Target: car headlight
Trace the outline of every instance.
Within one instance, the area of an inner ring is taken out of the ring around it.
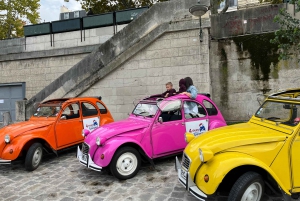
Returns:
[[[83,129],[82,132],[82,136],[85,137],[90,134],[90,131],[86,129]]]
[[[200,147],[199,152],[199,157],[201,162],[203,163],[208,161],[213,158],[214,154],[211,150],[204,148],[201,149]]]
[[[7,135],[9,134],[5,135],[4,139],[5,143],[8,143],[6,144],[10,143],[11,140],[9,135]]]
[[[204,162],[204,158],[203,154],[202,149],[199,149],[199,153],[200,161],[203,162]]]
[[[99,147],[101,144],[101,142],[100,137],[97,137],[96,139],[96,143]]]
[[[195,137],[193,133],[187,132],[186,132],[184,136],[185,137],[185,141],[188,143],[192,141]]]

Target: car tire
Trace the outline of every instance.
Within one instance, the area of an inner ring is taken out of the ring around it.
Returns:
[[[244,201],[248,200],[259,201],[262,199],[264,191],[264,182],[262,178],[259,174],[255,172],[249,171],[244,174],[238,178],[231,189],[229,194],[228,201]]]
[[[25,159],[25,169],[29,171],[33,171],[33,170],[37,169],[41,162],[43,154],[43,148],[41,144],[39,143],[35,143],[31,145],[27,152]]]
[[[113,175],[117,178],[121,180],[124,180],[132,178],[137,174],[140,168],[141,164],[141,157],[138,151],[135,149],[131,147],[120,147],[122,148],[118,149],[114,155],[110,165],[110,170]]]

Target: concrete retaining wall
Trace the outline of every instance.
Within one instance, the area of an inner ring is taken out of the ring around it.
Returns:
[[[200,44],[199,37],[199,29],[191,29],[191,30],[168,32],[164,34],[140,52],[135,55],[84,92],[82,96],[102,95],[104,101],[111,111],[115,120],[125,119],[134,108],[133,101],[154,94],[165,92],[165,83],[170,81],[174,84],[174,88],[178,91],[178,81],[182,78],[189,76],[194,80],[194,84],[198,88],[200,92],[210,92],[209,65],[208,60],[209,56],[208,45],[208,29],[204,29],[204,42]]]
[[[248,120],[255,113],[259,106],[258,98],[260,100],[264,98],[264,95],[275,92],[282,89],[293,88],[299,88],[300,71],[299,64],[296,59],[287,61],[278,61],[278,55],[276,47],[269,43],[270,35],[262,35],[242,37],[235,38],[234,40],[220,40],[211,42],[210,57],[210,74],[212,82],[212,98],[220,108],[224,116],[227,121],[243,121]]]
[[[0,80],[1,83],[22,82],[26,82],[26,98],[29,99],[33,97],[34,95],[56,79],[68,70],[74,65],[85,57],[88,53],[81,53],[83,54],[69,55],[65,55],[54,57],[35,58],[31,58],[24,60],[18,60],[4,61],[0,62],[0,73],[1,71]]]
[[[111,72],[121,66],[137,53],[141,51],[158,38],[167,32],[182,30],[196,29],[200,26],[198,20],[193,20],[187,9],[196,3],[192,0],[185,1],[175,0],[156,4],[149,9],[106,42],[86,57],[39,92],[27,102],[26,108],[27,110],[26,115],[31,115],[33,106],[35,102],[39,102],[43,100],[59,97],[70,97],[78,96],[88,89]],[[203,26],[207,27],[210,23],[204,22]]]
[[[0,42],[0,55],[14,54],[18,53],[27,52],[31,52],[49,50],[54,50],[58,49],[85,46],[93,45],[97,44],[98,45],[103,43],[109,39],[114,35],[114,29],[113,25],[108,27],[104,27],[92,29],[82,30],[84,31],[75,31],[62,33],[58,33],[50,35],[32,36],[32,37],[12,39],[2,40]],[[118,31],[122,30],[126,25],[118,25]]]
[[[211,26],[212,24],[211,32],[212,38],[216,39],[227,38],[242,35],[262,33],[269,32],[273,32],[279,29],[279,24],[274,22],[274,17],[278,14],[280,9],[284,7],[284,4],[280,4],[276,5],[270,5],[253,8],[250,8],[233,12],[229,12],[221,15],[211,15]]]

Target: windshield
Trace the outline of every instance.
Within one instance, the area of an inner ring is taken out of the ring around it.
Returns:
[[[40,106],[40,108],[39,106],[33,116],[40,117],[56,117],[58,114],[61,108],[58,106]]]
[[[292,126],[296,126],[299,123],[300,119],[300,112],[298,115],[298,109],[300,106],[296,104],[292,104],[279,102],[276,102],[266,101],[260,108],[256,113],[255,116],[261,118],[280,123]]]
[[[158,109],[158,107],[156,105],[147,103],[139,103],[135,108],[132,113],[132,114],[142,116],[149,117],[153,118],[156,113]]]

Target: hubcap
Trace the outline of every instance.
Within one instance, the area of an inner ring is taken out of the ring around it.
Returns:
[[[133,154],[129,152],[125,153],[123,153],[118,159],[116,165],[117,170],[121,175],[126,176],[130,175],[136,170],[137,166],[137,157]]]
[[[256,183],[252,183],[246,190],[243,195],[241,199],[241,201],[260,201],[262,194],[262,187],[260,183],[258,182],[254,182]]]
[[[34,167],[38,166],[41,160],[42,156],[42,148],[40,147],[38,147],[35,151],[33,155],[32,162],[33,167]]]

